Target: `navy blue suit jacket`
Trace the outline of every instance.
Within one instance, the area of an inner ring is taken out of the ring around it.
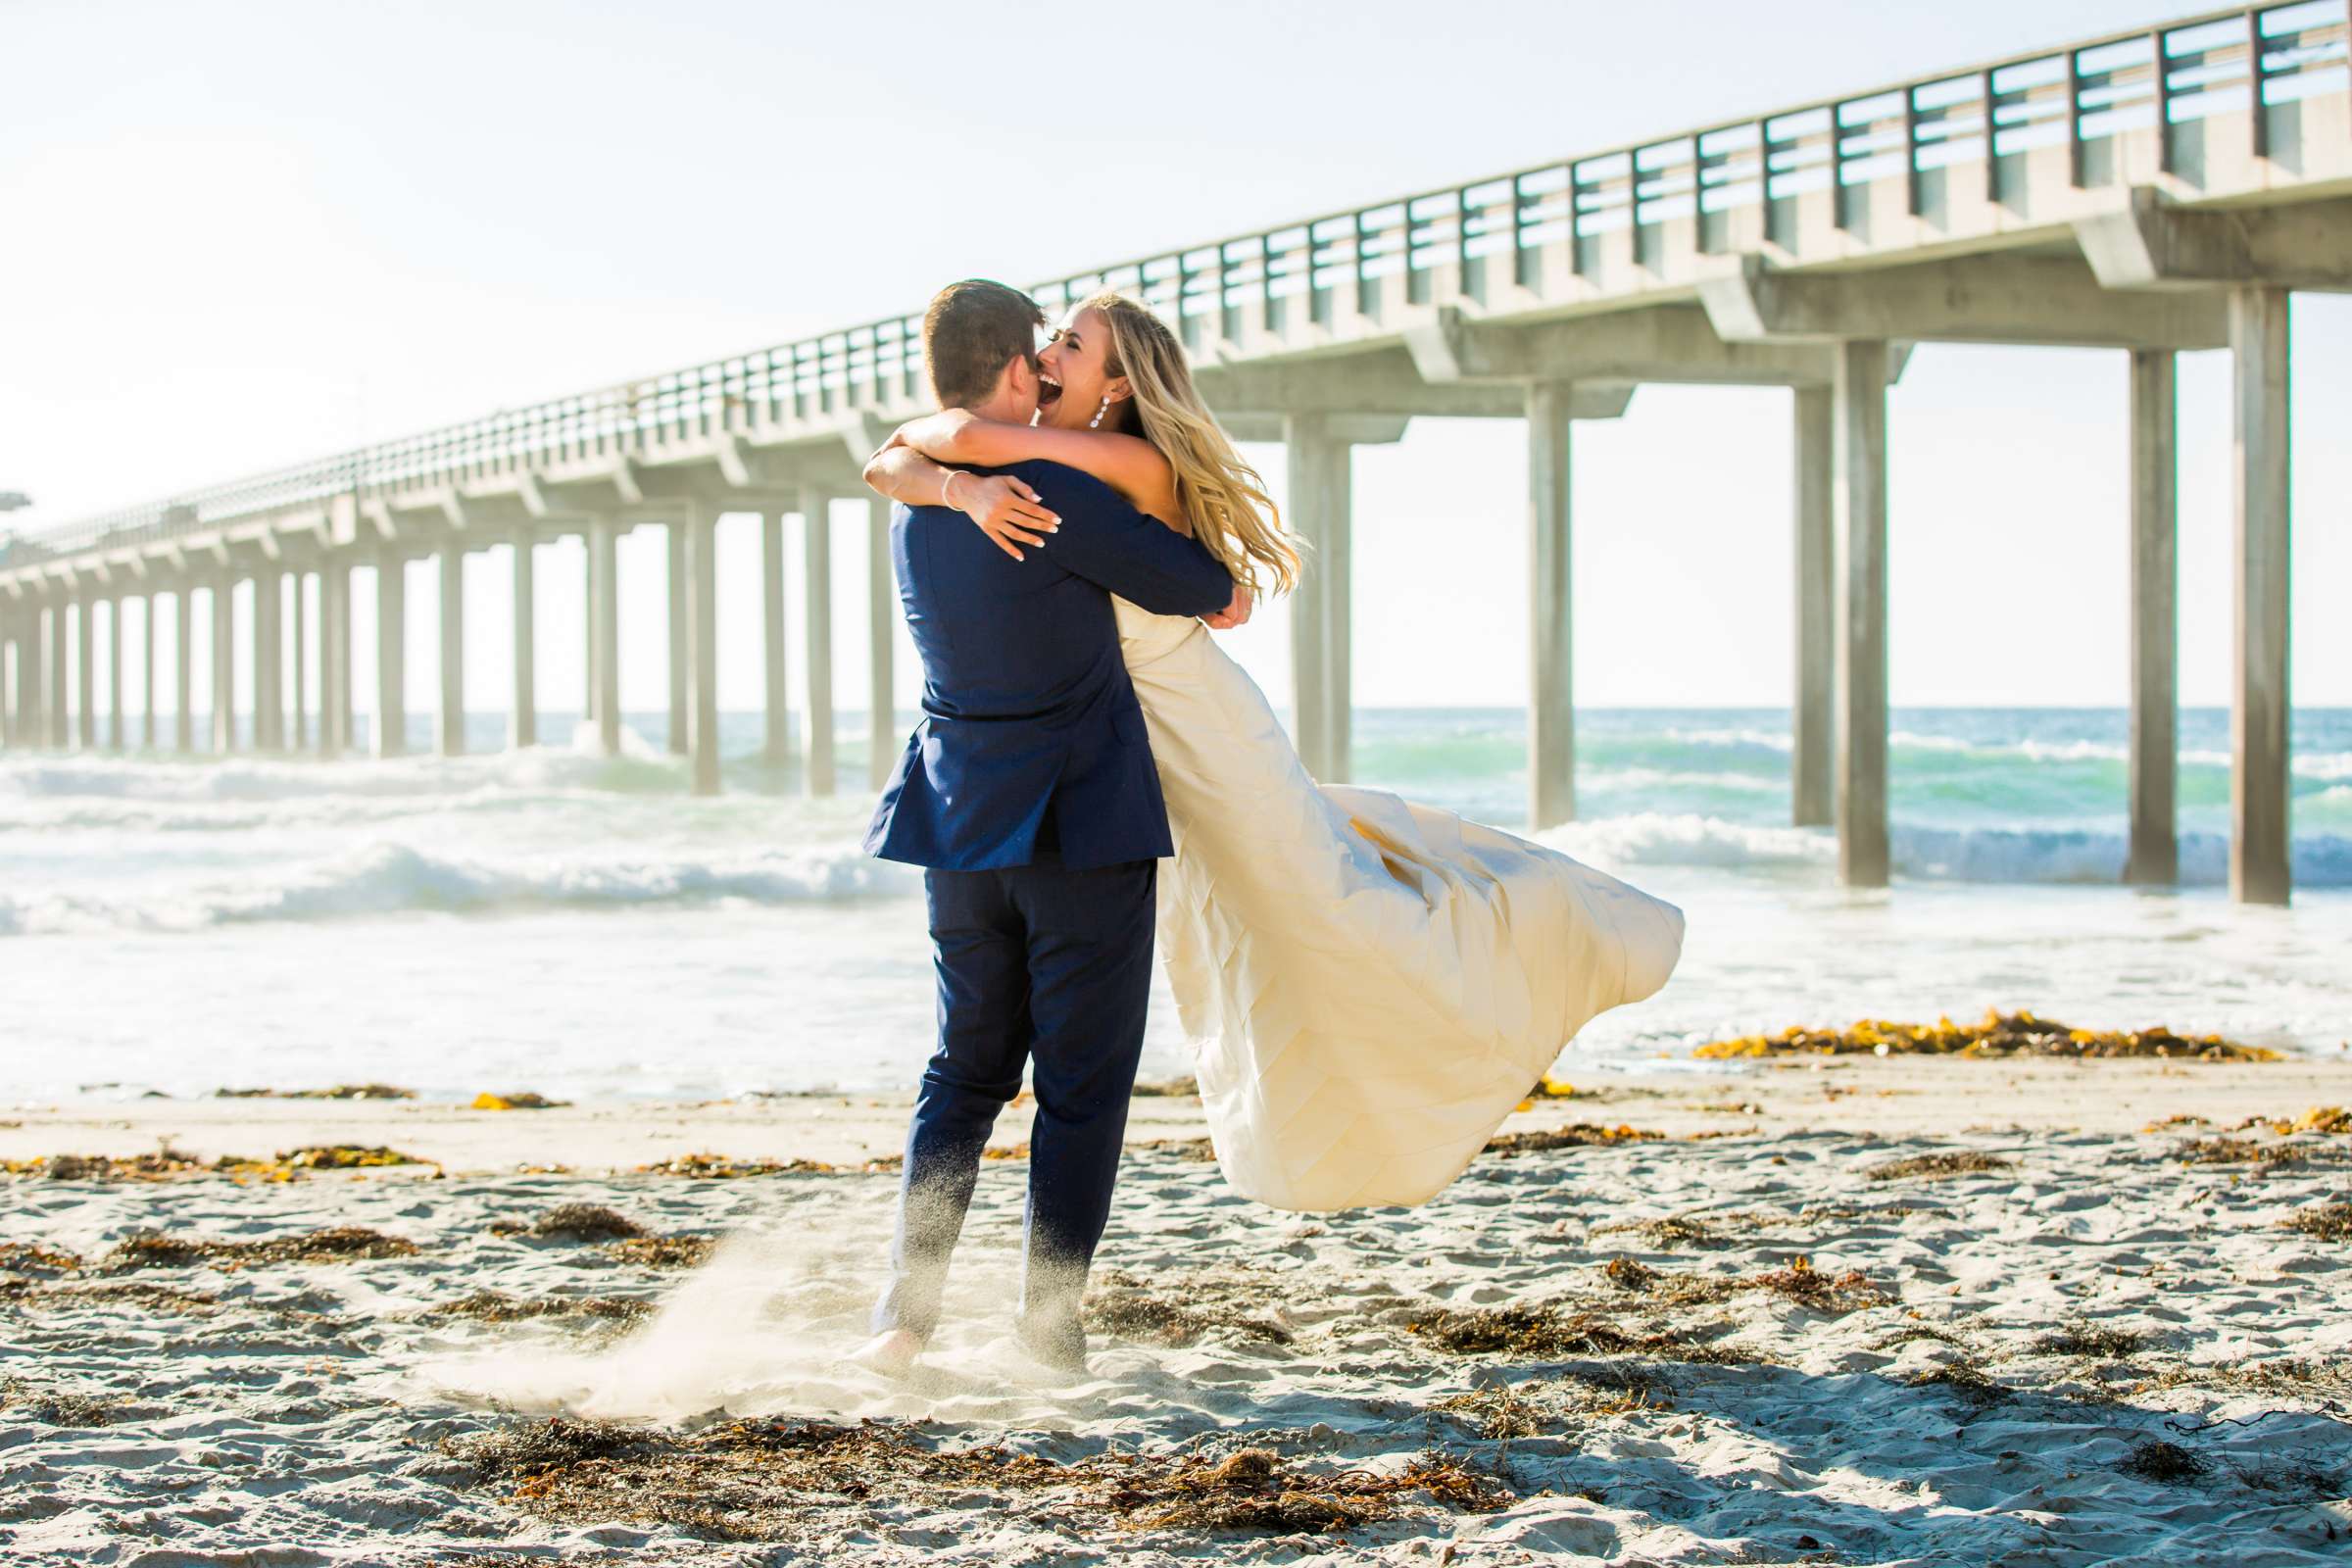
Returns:
[[[1050,824],[1063,864],[1076,870],[1172,854],[1162,798],[1140,709],[1121,657],[1110,594],[1161,614],[1199,615],[1226,608],[1234,588],[1227,571],[1199,544],[1137,512],[1101,481],[1060,465],[1033,461],[975,472],[1015,474],[1030,484],[1062,521],[1045,546],[1014,562],[962,514],[943,507],[894,508],[890,538],[900,596],[925,672],[923,713],[872,821],[864,848],[880,858],[940,869],[987,870],[1030,864],[1042,827]]]

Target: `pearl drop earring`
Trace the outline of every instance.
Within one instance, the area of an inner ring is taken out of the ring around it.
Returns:
[[[1090,419],[1089,424],[1090,429],[1099,427],[1110,405],[1110,400],[1104,396],[1096,415]]]

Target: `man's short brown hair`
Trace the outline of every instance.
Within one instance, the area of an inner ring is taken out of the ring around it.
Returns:
[[[967,279],[951,284],[935,295],[926,312],[923,326],[924,356],[935,397],[942,409],[966,408],[988,400],[1006,362],[1019,355],[1034,363],[1037,329],[1044,324],[1044,313],[1028,295],[1004,284],[984,279]]]

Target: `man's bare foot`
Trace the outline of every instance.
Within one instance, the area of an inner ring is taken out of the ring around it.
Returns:
[[[892,1379],[904,1378],[911,1372],[926,1344],[922,1338],[906,1329],[894,1329],[875,1336],[848,1358],[854,1363]]]

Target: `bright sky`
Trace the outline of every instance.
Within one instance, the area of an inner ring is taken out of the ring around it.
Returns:
[[[978,273],[1020,281],[2164,18],[2148,0],[1981,0],[1963,7],[1493,0],[1436,27],[1428,4],[1376,0],[1337,7],[1199,0],[1179,10],[958,5],[783,7],[746,3],[85,4],[13,0],[0,10],[0,487],[32,494],[26,528],[490,411],[916,307],[945,279]],[[2120,704],[2127,693],[2125,362],[2119,353],[1926,347],[1892,401],[1892,699],[1909,704]],[[1578,698],[1589,705],[1782,705],[1790,691],[1788,394],[1646,387],[1622,422],[1578,427],[1574,562]],[[1527,693],[1521,424],[1433,421],[1356,459],[1357,701],[1369,705],[1518,703]],[[2328,612],[2352,575],[2352,444],[2335,438],[2352,411],[2352,300],[2297,299],[2295,698],[2352,705],[2352,618]],[[2227,362],[2187,356],[2181,369],[2182,700],[2222,703],[2230,668]],[[649,529],[623,542],[624,707],[658,709],[664,693],[662,541]],[[722,524],[722,702],[757,707],[760,672],[753,523]],[[577,545],[541,553],[541,701],[578,706]],[[469,702],[505,706],[505,552],[469,561]],[[864,707],[864,546],[845,508],[836,555],[839,701]],[[434,691],[431,573],[419,567],[411,589],[413,710]],[[1288,688],[1279,606],[1234,643],[1281,702]],[[1280,451],[1250,449],[1279,483]]]

